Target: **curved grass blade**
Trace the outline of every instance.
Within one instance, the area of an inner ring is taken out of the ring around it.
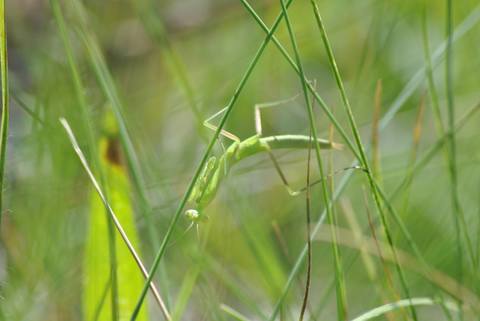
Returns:
[[[225,304],[221,304],[220,307],[220,309],[233,318],[238,321],[251,321],[250,319],[243,315],[242,314],[231,307]]]
[[[480,300],[476,293],[456,280],[456,279],[441,271],[433,268],[429,270],[423,269],[421,262],[412,255],[400,249],[397,249],[398,259],[400,263],[405,269],[416,273],[423,278],[433,284],[456,300],[460,299],[473,310],[478,312]],[[361,250],[361,246],[364,245],[364,248],[369,254],[377,256],[382,260],[393,262],[395,259],[389,247],[388,243],[380,242],[374,238],[362,235],[362,241],[360,244],[356,242],[355,237],[353,232],[344,228],[334,226],[340,236],[339,241],[339,245],[358,250],[358,254]],[[315,236],[315,241],[321,241],[332,242],[330,235],[327,231],[322,231]],[[377,252],[379,247],[382,253]]]
[[[406,299],[391,303],[386,304],[375,308],[351,320],[352,321],[365,321],[373,319],[385,314],[389,312],[403,307],[422,306],[429,306],[438,305],[443,306],[449,310],[454,311],[459,311],[457,305],[451,302],[445,302],[443,303],[438,300],[433,299],[429,298],[413,298],[409,299]]]

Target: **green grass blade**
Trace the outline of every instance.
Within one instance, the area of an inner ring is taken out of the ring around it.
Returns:
[[[68,63],[69,69],[74,87],[75,95],[79,108],[80,108],[83,126],[86,127],[86,132],[89,152],[92,153],[94,168],[97,166],[98,161],[98,157],[93,126],[85,96],[85,87],[81,78],[80,75],[78,64],[75,60],[64,17],[58,0],[50,0],[50,5],[53,12],[57,27],[61,37]]]
[[[136,0],[131,2],[137,10],[141,21],[145,29],[150,36],[157,44],[161,48],[164,55],[173,75],[178,79],[178,82],[184,93],[190,107],[196,119],[198,132],[202,133],[202,137],[206,138],[205,134],[205,128],[203,125],[203,118],[196,99],[192,83],[188,76],[187,69],[185,65],[175,50],[166,33],[164,25],[162,23],[161,19],[156,13],[154,2],[149,0],[138,1]]]
[[[429,306],[438,305],[446,307],[449,311],[457,311],[459,310],[456,304],[449,302],[442,303],[438,300],[433,299],[429,298],[411,298],[383,305],[370,310],[359,316],[351,320],[354,321],[365,321],[373,319],[381,316],[389,312],[403,307],[422,306]]]
[[[0,68],[1,75],[2,105],[2,112],[0,128],[0,227],[2,222],[3,202],[3,197],[5,173],[5,168],[7,148],[7,144],[9,121],[9,96],[8,73],[7,36],[6,27],[5,1],[1,0],[0,3]]]
[[[432,108],[434,113],[437,132],[441,135],[446,131],[443,124],[438,95],[435,84],[433,73],[432,58],[431,58],[429,42],[427,22],[427,9],[425,5],[422,16],[422,37],[424,53],[425,61],[426,64],[425,71],[428,83],[428,87],[432,104]]]
[[[463,275],[462,232],[465,239],[468,252],[473,265],[475,262],[475,257],[471,240],[470,239],[463,209],[459,198],[458,189],[457,152],[455,133],[453,129],[455,125],[455,106],[453,88],[453,2],[450,0],[446,0],[447,10],[447,17],[446,28],[447,40],[445,81],[447,101],[447,122],[450,133],[448,144],[448,163],[450,179],[450,191],[452,203],[456,234],[457,234],[458,270],[460,280],[463,280]]]
[[[256,302],[254,298],[251,297],[250,293],[245,293],[242,288],[243,284],[240,282],[241,278],[237,275],[232,274],[232,272],[228,271],[224,265],[218,263],[211,255],[203,254],[208,270],[220,277],[222,281],[229,290],[233,293],[236,298],[237,302],[249,307],[250,309],[254,311],[258,319],[263,320],[267,319],[267,317],[259,306],[258,302]]]
[[[463,217],[463,214],[458,195],[457,181],[456,154],[456,143],[455,136],[452,130],[455,119],[454,110],[454,101],[452,83],[452,21],[452,0],[446,0],[447,12],[446,24],[447,44],[445,70],[445,80],[447,100],[447,126],[451,132],[448,138],[447,150],[448,164],[448,168],[450,180],[450,191],[453,213],[452,213],[454,222],[457,245],[457,273],[460,283],[463,279],[463,246],[462,246],[460,221]]]
[[[243,315],[242,314],[231,307],[227,305],[223,304],[221,304],[220,307],[220,309],[230,316],[235,320],[240,321],[251,321],[250,319]]]
[[[416,118],[412,133],[412,143],[411,152],[408,163],[406,167],[406,176],[412,176],[412,180],[409,181],[412,182],[414,177],[411,173],[414,167],[414,165],[417,159],[423,125],[423,117],[425,106],[425,100],[424,96],[422,96],[417,112]],[[406,214],[408,210],[410,197],[411,187],[411,182],[405,186],[402,208],[401,212]]]
[[[286,7],[283,0],[280,0],[281,5],[290,38],[295,55],[297,65],[299,70],[301,82],[308,113],[309,123],[314,143],[318,168],[320,173],[323,200],[326,205],[327,217],[331,227],[334,223],[333,208],[327,205],[330,201],[329,191],[326,182],[322,159],[320,153],[320,145],[318,142],[317,131],[314,118],[313,109],[308,96],[306,78],[303,69],[295,35],[294,35]],[[346,292],[343,278],[343,274],[339,249],[337,245],[337,238],[335,230],[331,228],[332,238],[333,238],[332,247],[334,261],[337,299],[337,313],[338,320],[345,320],[347,311],[346,298]]]
[[[41,125],[45,125],[45,123],[42,119],[40,115],[32,108],[29,105],[23,98],[20,94],[19,94],[14,91],[12,91],[11,95],[12,99],[26,114],[32,118],[32,120],[40,124]]]
[[[379,194],[379,186],[375,183],[368,160],[353,113],[347,96],[339,70],[337,66],[333,51],[322,20],[318,6],[314,0],[310,0],[312,5],[318,27],[320,31],[321,37],[325,47],[331,67],[333,71],[335,78],[348,118],[361,158],[359,160],[366,171],[369,184],[378,213],[380,217],[384,232],[392,251],[395,256],[395,250],[394,243],[389,225],[386,217],[384,213],[383,208]],[[403,290],[407,297],[410,298],[409,288],[408,287],[401,267],[396,261],[396,267]],[[410,309],[413,319],[417,320],[415,309],[412,306]]]
[[[458,218],[464,232],[468,253],[473,264],[475,264],[475,257],[472,242],[467,229],[463,210],[462,210],[458,196],[456,166],[453,165],[456,163],[455,156],[452,152],[456,150],[454,140],[455,134],[450,139],[450,143],[445,146],[445,157],[448,167],[451,183],[451,193],[453,209],[458,215],[454,216],[455,222]],[[438,95],[434,80],[432,64],[429,46],[429,41],[427,23],[427,10],[425,5],[422,16],[422,37],[426,66],[425,70],[428,82],[428,87],[430,94],[435,120],[436,129],[439,136],[443,136],[446,130],[443,124]],[[448,127],[449,132],[453,132],[451,126],[455,121],[453,104],[454,102],[453,92],[451,88],[452,84],[451,67],[452,46],[455,39],[455,33],[453,33],[450,19],[452,14],[450,8],[447,12],[447,33],[446,56],[446,75],[447,97],[447,105]],[[452,4],[447,3],[448,7]]]
[[[186,309],[189,300],[193,291],[198,278],[201,271],[201,265],[197,264],[188,270],[180,288],[172,314],[172,321],[178,321],[182,320],[182,317]]]
[[[125,121],[123,104],[122,103],[112,76],[108,68],[99,45],[93,33],[89,30],[84,13],[84,9],[80,1],[73,1],[72,4],[77,18],[76,21],[78,25],[78,32],[88,52],[88,57],[102,89],[108,101],[117,123],[119,130],[120,138],[127,161],[128,169],[131,174],[136,193],[139,197],[140,211],[147,224],[146,223],[150,243],[154,246],[158,245],[159,238],[152,222],[151,214],[151,210],[145,189],[144,179],[140,167],[138,158]]]

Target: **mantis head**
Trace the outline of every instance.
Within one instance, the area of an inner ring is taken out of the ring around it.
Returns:
[[[195,222],[195,221],[199,220],[200,216],[200,214],[197,210],[193,209],[187,209],[184,214],[186,218],[190,220],[191,221]]]
[[[189,209],[184,212],[185,217],[192,222],[194,222],[196,223],[208,220],[208,217],[202,214],[202,213],[195,209]]]

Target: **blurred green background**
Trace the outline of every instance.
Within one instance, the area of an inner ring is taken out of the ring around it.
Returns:
[[[81,94],[87,105],[96,141],[103,135],[102,120],[113,107],[98,78],[82,33],[88,31],[103,55],[119,96],[123,116],[138,160],[152,220],[150,225],[140,213],[139,193],[131,192],[141,256],[149,267],[163,236],[213,133],[201,126],[201,122],[227,104],[265,34],[239,1],[228,0],[138,1],[66,1],[60,2],[74,56],[84,88]],[[62,39],[48,0],[6,0],[10,87],[12,95],[10,126],[0,264],[1,306],[3,320],[86,320],[82,306],[84,252],[89,221],[92,186],[57,119],[64,116],[70,123],[84,152],[91,158],[88,135]],[[460,244],[464,261],[459,265],[447,162],[442,148],[420,171],[415,171],[410,187],[396,190],[411,168],[439,139],[424,71],[425,59],[422,37],[422,20],[425,12],[431,54],[446,40],[446,1],[338,1],[317,1],[365,144],[371,145],[376,83],[382,82],[380,114],[386,116],[393,107],[399,110],[379,134],[379,181],[387,195],[396,195],[393,204],[430,267],[452,278],[475,298],[479,294],[478,267],[470,261],[463,238]],[[206,213],[210,219],[184,234],[190,222],[181,216],[155,279],[169,307],[181,320],[236,320],[226,309],[227,305],[252,320],[269,320],[305,242],[305,194],[293,197],[287,193],[265,153],[235,164]],[[338,237],[352,247],[341,247],[349,320],[374,307],[404,298],[392,261],[382,264],[377,255],[357,256],[363,243],[350,233],[361,233],[366,240],[372,237],[367,214],[378,220],[365,176],[360,170],[335,174],[335,189],[345,173],[353,177],[335,204],[338,226],[351,231]],[[242,92],[224,128],[243,139],[254,135],[254,104],[289,98],[301,92],[300,79],[270,42]],[[453,88],[457,120],[479,101],[480,67],[480,14],[475,0],[454,1],[453,19],[455,31],[464,30],[453,45]],[[289,11],[307,78],[317,81],[317,90],[349,135],[349,125],[309,1],[294,1]],[[474,114],[457,134],[458,191],[466,223],[477,258],[480,223],[480,168],[479,115]],[[321,226],[319,234],[324,241],[313,242],[312,283],[307,315],[312,320],[336,320],[335,274],[328,228]],[[263,112],[264,134],[308,134],[309,128],[303,96],[292,102]],[[415,270],[419,262],[402,265],[412,297],[442,298],[457,302],[442,290],[442,281],[432,283]],[[303,262],[281,306],[277,320],[297,320],[303,297],[306,268]],[[293,188],[305,186],[307,152],[303,150],[276,153]],[[433,72],[445,125],[447,120],[444,53]],[[281,10],[278,1],[264,0],[250,3],[269,27]],[[324,152],[325,161],[335,170],[349,166],[354,157],[347,147],[342,151]],[[419,320],[449,320],[440,307],[418,307]],[[312,188],[312,220],[318,222],[324,207],[319,184]],[[404,235],[388,213],[396,247],[414,256]],[[329,137],[330,123],[323,112],[315,106],[319,137]],[[422,99],[425,106],[419,145],[414,144],[413,133]],[[283,21],[275,35],[293,56],[286,27]],[[162,320],[161,313],[150,297],[148,306],[151,320]],[[387,320],[408,320],[407,310],[388,315]],[[466,305],[463,320],[476,320],[474,307]],[[312,161],[312,180],[320,176]],[[217,143],[213,153],[220,156],[223,148]],[[380,227],[376,237],[386,242]],[[334,140],[343,143],[334,130]]]

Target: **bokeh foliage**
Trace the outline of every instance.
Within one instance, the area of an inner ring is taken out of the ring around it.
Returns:
[[[88,108],[89,126],[85,124],[62,39],[49,1],[6,1],[10,83],[12,102],[2,228],[1,267],[1,309],[4,320],[86,320],[82,307],[85,251],[88,219],[92,211],[92,187],[57,119],[67,117],[86,155],[95,163],[88,130],[91,126],[95,139],[101,138],[103,115],[112,107],[81,32],[87,27],[102,54],[118,95],[123,115],[140,169],[147,206],[133,187],[130,198],[135,210],[135,221],[145,265],[149,266],[173,214],[211,135],[200,123],[227,103],[265,34],[238,0],[138,1],[60,1],[79,74],[85,88],[82,92]],[[235,166],[208,211],[209,221],[183,234],[190,222],[181,218],[155,279],[174,316],[186,320],[232,320],[220,306],[224,303],[254,320],[268,320],[305,241],[305,196],[289,197],[266,155],[259,155]],[[425,12],[431,54],[446,38],[446,1],[339,1],[317,1],[365,144],[369,145],[372,138],[375,87],[380,79],[382,83],[380,113],[383,117],[393,107],[414,74],[426,65],[422,40],[422,21]],[[410,187],[396,190],[414,164],[438,141],[428,84],[423,77],[379,136],[380,173],[383,190],[396,198],[392,203],[430,267],[450,276],[477,296],[480,282],[462,239],[463,262],[460,274],[450,192],[449,174],[444,152],[440,149],[424,168],[414,173]],[[225,127],[242,139],[254,135],[253,106],[257,103],[288,98],[301,92],[300,80],[273,44],[269,44],[241,95]],[[403,298],[393,264],[369,255],[375,271],[365,269],[365,258],[358,257],[360,242],[353,248],[341,247],[350,319],[381,304]],[[316,79],[318,91],[349,134],[348,123],[310,5],[305,1],[295,1],[289,10],[307,78]],[[457,165],[461,206],[465,214],[470,238],[478,258],[480,147],[478,137],[479,115],[473,114],[457,134]],[[480,22],[478,18],[453,45],[453,90],[457,120],[479,101],[478,84]],[[312,290],[308,312],[312,319],[335,319],[335,293],[330,289],[335,276],[330,242],[314,242]],[[335,205],[339,227],[371,237],[368,215],[377,218],[371,196],[364,197],[367,180],[357,171]],[[298,99],[288,105],[264,111],[264,134],[309,134],[308,119],[303,101]],[[306,151],[277,153],[293,187],[305,186]],[[425,278],[405,266],[406,279],[412,296],[452,298]],[[284,319],[295,319],[301,306],[305,275],[303,265],[280,309]],[[478,10],[476,0],[454,2],[453,18],[455,31]],[[433,72],[445,125],[447,116],[444,55]],[[267,0],[250,3],[269,27],[281,9],[278,1]],[[347,150],[324,154],[326,163],[337,169],[350,165],[353,154]],[[408,241],[389,215],[396,246],[414,257]],[[312,188],[313,218],[316,223],[324,207],[319,185]],[[426,104],[419,146],[414,146],[413,133],[422,99]],[[328,137],[330,124],[319,108],[315,109],[319,137]],[[417,308],[421,320],[446,318],[440,308]],[[293,56],[286,27],[282,22],[276,35]],[[152,321],[162,317],[155,304],[148,304]],[[328,229],[322,226],[319,233],[328,239]],[[112,200],[112,206],[121,212],[121,204]],[[353,235],[342,234],[346,241],[352,241]],[[380,228],[376,230],[378,239],[384,239]],[[465,319],[473,318],[471,311],[465,312]],[[390,315],[401,319],[405,312]],[[343,173],[334,177],[338,185]],[[360,228],[352,226],[352,215]],[[215,154],[223,153],[218,144]],[[394,281],[389,286],[388,272]]]

